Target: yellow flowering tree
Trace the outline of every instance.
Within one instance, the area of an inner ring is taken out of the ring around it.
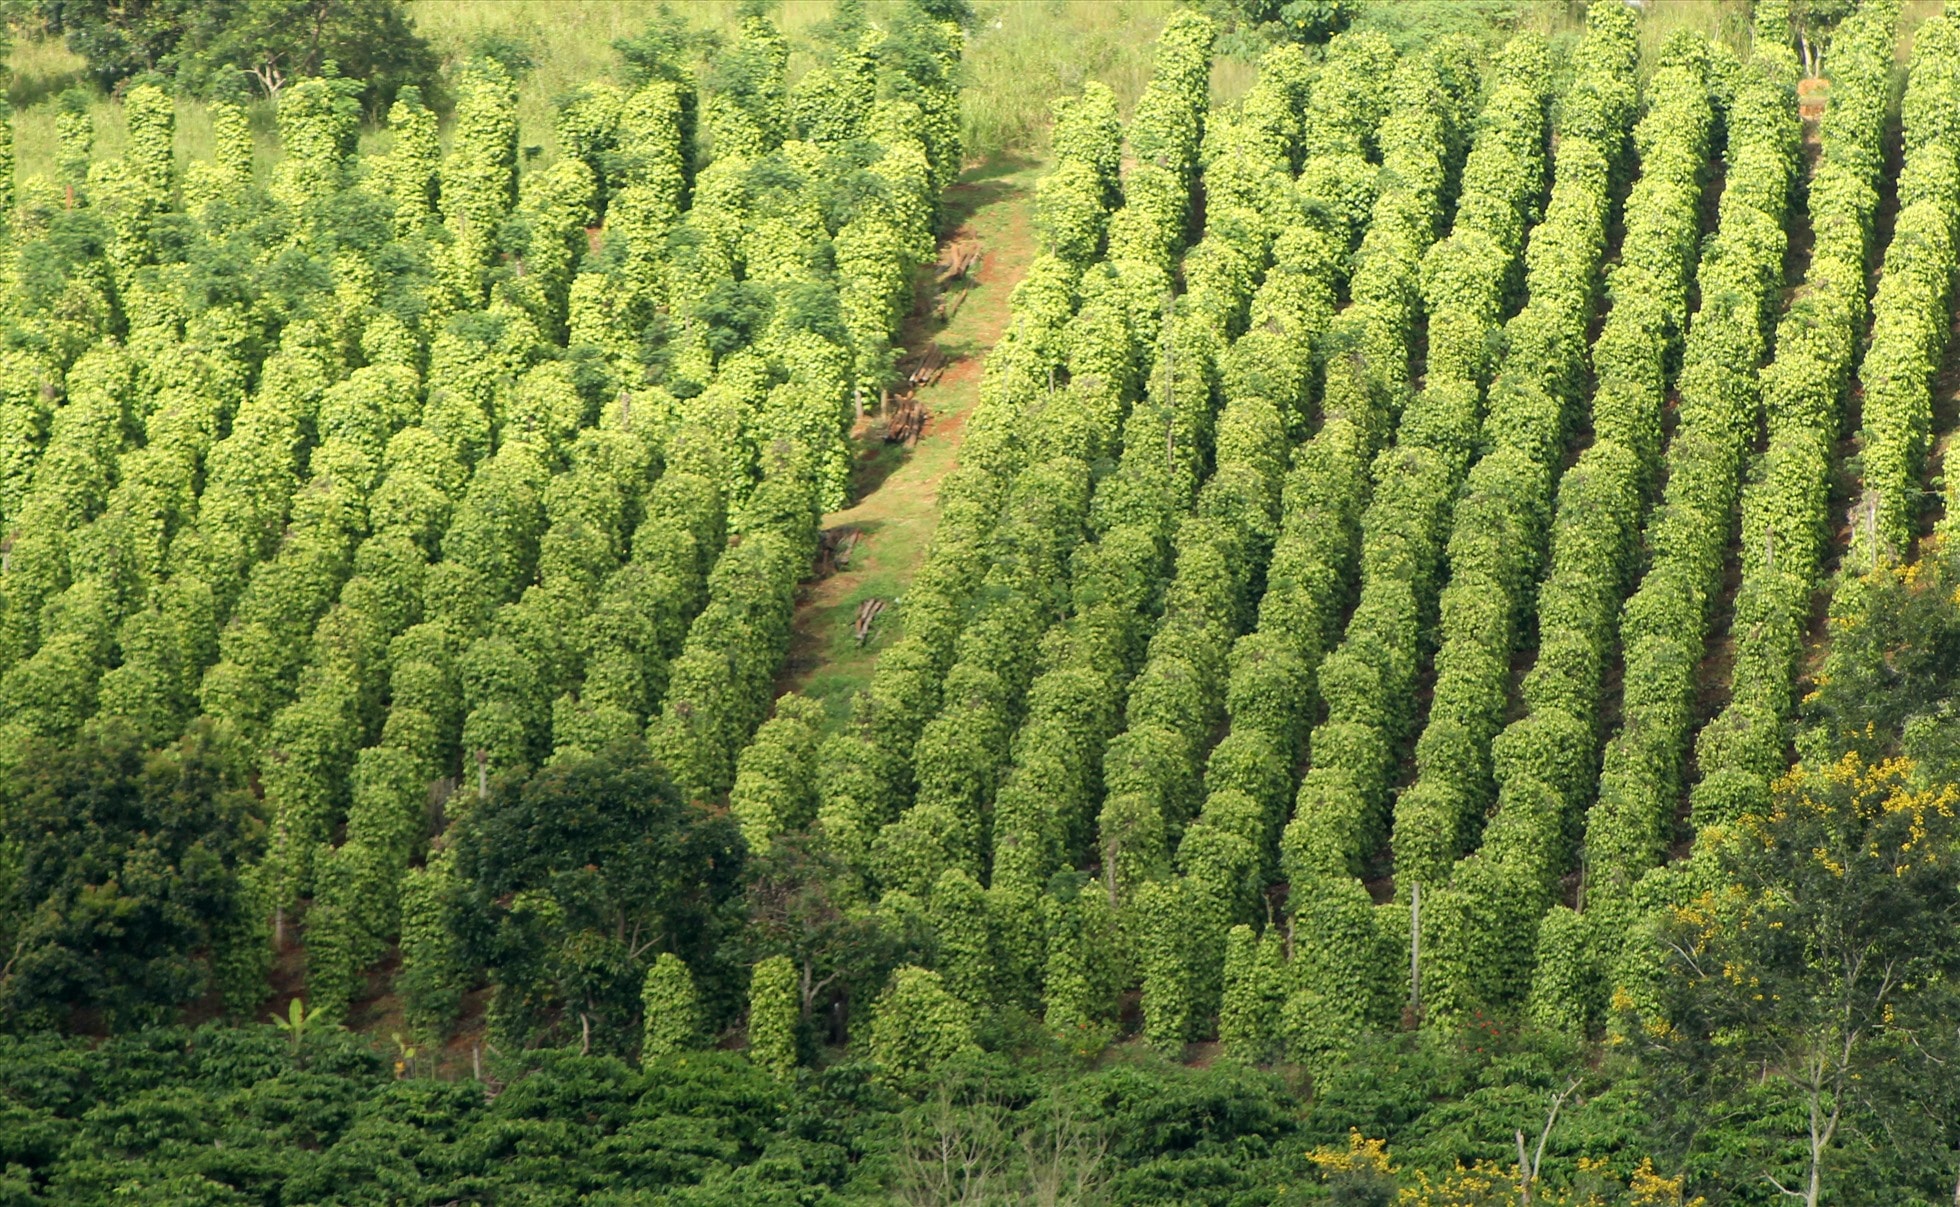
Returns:
[[[1690,888],[1655,919],[1652,994],[1615,993],[1629,1019],[1622,1032],[1645,1046],[1659,1122],[1671,1127],[1682,1149],[1722,1182],[1766,1184],[1808,1207],[1828,1198],[1846,1148],[1911,1163],[1913,1153],[1943,1147],[1920,1132],[1951,1092],[1942,1088],[1960,1051],[1953,1028],[1960,952],[1950,940],[1960,919],[1955,838],[1960,836],[1960,788],[1924,782],[1907,758],[1870,759],[1854,751],[1824,765],[1800,765],[1773,785],[1768,809],[1703,829]]]

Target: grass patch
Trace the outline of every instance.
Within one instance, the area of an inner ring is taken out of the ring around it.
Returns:
[[[1110,84],[1126,111],[1149,77],[1154,39],[1175,0],[1020,0],[979,4],[980,19],[969,35],[963,105],[967,154],[975,162],[1018,153],[1039,154],[1044,149],[1052,99],[1094,78]],[[461,60],[489,34],[516,39],[530,47],[536,66],[519,85],[519,143],[539,166],[557,158],[556,99],[585,82],[610,76],[619,64],[611,43],[643,30],[661,7],[659,0],[408,0],[406,7],[416,27],[448,64]],[[93,87],[82,59],[59,41],[18,32],[10,58],[9,97],[16,110],[16,159],[19,174],[53,173],[55,156],[54,99],[71,86]],[[832,0],[784,0],[772,13],[794,45],[789,76],[795,80],[815,62],[802,46],[808,28],[831,14]],[[180,164],[212,155],[209,115],[201,102],[179,99],[176,147]],[[739,19],[739,0],[691,0],[673,6],[699,28],[732,36]],[[98,92],[92,105],[98,158],[120,155],[125,131],[119,102]],[[1250,63],[1221,58],[1213,76],[1220,101],[1242,94],[1256,72]],[[280,157],[273,105],[261,101],[252,106],[262,169]],[[388,132],[372,127],[362,134],[363,153],[386,150]],[[895,0],[871,0],[868,9],[876,21],[895,7]]]
[[[903,335],[915,348],[932,339],[949,357],[945,376],[917,394],[930,416],[923,436],[912,450],[885,444],[877,433],[859,442],[854,503],[822,520],[826,529],[853,527],[863,535],[847,565],[820,581],[807,585],[796,615],[791,652],[779,685],[824,702],[833,728],[847,719],[852,696],[869,685],[880,652],[903,636],[903,595],[923,558],[938,520],[938,484],[955,465],[966,419],[977,400],[981,362],[1007,325],[1009,293],[1036,252],[1028,217],[1032,188],[1045,165],[1030,160],[997,160],[968,171],[948,195],[947,203],[959,226],[954,237],[978,239],[984,252],[974,286],[944,327],[916,312]],[[862,648],[856,644],[853,625],[859,606],[871,598],[889,603]],[[926,277],[922,310],[929,311],[931,277]]]
[[[1004,156],[1045,154],[1051,100],[1095,78],[1112,87],[1126,115],[1149,77],[1155,36],[1177,0],[979,0],[965,58],[963,129],[967,153],[976,163]],[[408,0],[406,7],[417,28],[447,62],[456,62],[488,34],[517,39],[530,46],[537,66],[521,84],[518,111],[521,142],[537,165],[556,158],[555,100],[581,83],[608,76],[618,67],[612,41],[641,31],[662,5],[659,0]],[[1453,31],[1495,44],[1518,28],[1539,30],[1561,43],[1575,41],[1585,6],[1570,0],[1375,0],[1365,8],[1362,23],[1411,48]],[[17,29],[6,90],[16,110],[16,168],[22,176],[54,170],[53,99],[70,86],[91,86],[83,61],[57,39],[37,38]],[[1747,50],[1750,0],[1647,0],[1641,24],[1642,59],[1649,69],[1669,36],[1687,29]],[[210,121],[202,103],[179,100],[177,143],[179,163],[211,155]],[[833,8],[831,0],[781,0],[772,13],[795,47]],[[1257,73],[1251,56],[1220,54],[1213,67],[1213,101],[1224,104],[1244,93]],[[739,0],[686,0],[673,6],[699,28],[731,35],[738,23]],[[119,155],[125,135],[119,103],[99,94],[93,105],[98,156]],[[272,105],[252,106],[262,168],[280,157]],[[1905,0],[1900,55],[1907,53],[1915,26],[1940,9],[1939,0]],[[364,153],[386,149],[387,131],[368,129],[361,140]],[[799,48],[789,64],[793,80],[815,61]],[[873,20],[887,16],[897,0],[868,0]]]

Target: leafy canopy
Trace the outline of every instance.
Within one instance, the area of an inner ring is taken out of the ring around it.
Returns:
[[[195,727],[176,745],[151,753],[134,729],[118,724],[93,729],[71,743],[40,742],[26,747],[0,788],[0,1017],[9,1025],[48,1026],[68,1021],[74,1011],[93,1012],[110,1028],[160,1022],[205,991],[210,949],[251,910],[238,874],[262,848],[262,825],[236,764],[207,727]]]
[[[59,33],[106,88],[145,71],[172,76],[191,92],[228,92],[248,77],[264,95],[275,98],[288,81],[325,74],[330,63],[345,77],[364,82],[363,100],[371,115],[383,111],[403,84],[432,82],[438,59],[397,0],[34,0],[29,10],[50,33]]]

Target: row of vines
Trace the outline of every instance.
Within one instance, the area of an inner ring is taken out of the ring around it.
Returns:
[[[1787,14],[1763,5],[1746,59],[1690,33],[1673,36],[1637,95],[1637,15],[1597,4],[1559,90],[1548,46],[1520,36],[1494,61],[1482,87],[1449,44],[1404,58],[1360,33],[1339,36],[1310,64],[1275,51],[1240,106],[1196,114],[1198,159],[1164,158],[1154,122],[1198,22],[1174,19],[1118,174],[1114,112],[1093,88],[1057,105],[1057,167],[1038,192],[1046,255],[1017,298],[1016,329],[990,366],[991,405],[960,483],[922,582],[930,584],[845,735],[818,746],[815,719],[786,721],[784,735],[815,770],[817,832],[848,850],[867,908],[917,920],[934,938],[944,986],[975,1018],[1017,1004],[1090,1051],[1120,1028],[1126,993],[1139,990],[1141,1036],[1166,1051],[1214,1035],[1229,1055],[1324,1064],[1369,1029],[1511,1009],[1577,1034],[1600,1026],[1633,913],[1669,893],[1680,809],[1700,825],[1760,806],[1789,752],[1802,647],[1825,569],[1839,442],[1861,347],[1867,485],[1853,558],[1905,548],[1917,500],[1949,296],[1952,150],[1937,100],[1952,90],[1948,23],[1920,28],[1907,92],[1899,219],[1864,339],[1900,8],[1866,4],[1837,32],[1814,164],[1804,163]],[[1146,267],[1127,239],[1142,204],[1181,220],[1195,170],[1206,202],[1197,241],[1164,240]],[[1725,624],[1735,653],[1717,716],[1705,713],[1706,655]],[[1792,228],[1813,231],[1794,291],[1783,289]],[[1032,354],[1035,307],[1051,316],[1045,354]],[[1729,617],[1722,578],[1732,564],[1742,579]]]
[[[292,83],[277,106],[283,161],[259,173],[244,111],[215,107],[216,158],[176,167],[171,99],[147,84],[126,91],[127,152],[93,161],[86,122],[63,124],[59,174],[19,185],[0,280],[0,765],[111,732],[154,752],[224,747],[244,770],[255,835],[207,960],[230,1008],[253,1010],[296,949],[313,1013],[341,1021],[385,994],[421,1043],[483,1020],[487,1041],[682,1051],[726,1022],[774,1076],[860,1034],[854,1002],[878,995],[869,1054],[893,1078],[925,1073],[1018,1013],[1085,1054],[1132,1028],[1161,1051],[1216,1037],[1228,1057],[1328,1069],[1366,1032],[1512,1011],[1571,1034],[1596,1032],[1624,987],[1640,914],[1695,887],[1694,831],[1763,810],[1798,738],[1808,638],[1834,555],[1843,614],[1918,537],[1960,228],[1960,33],[1943,17],[1919,25],[1901,105],[1893,108],[1899,0],[1865,2],[1832,37],[1827,100],[1806,158],[1788,7],[1764,0],[1747,57],[1685,31],[1666,41],[1642,82],[1638,10],[1599,2],[1567,48],[1521,33],[1486,62],[1455,38],[1410,51],[1367,29],[1268,51],[1242,98],[1213,103],[1214,25],[1195,7],[1170,14],[1132,113],[1098,82],[1055,102],[1051,163],[1028,200],[1039,253],[1014,291],[924,558],[881,630],[874,676],[843,718],[777,684],[823,516],[848,502],[852,421],[895,375],[899,333],[957,173],[961,30],[908,3],[880,27],[846,4],[793,84],[785,35],[756,15],[708,69],[658,37],[559,103],[560,159],[522,166],[514,81],[490,58],[461,66],[449,136],[412,88],[394,104],[381,153],[361,155],[356,86],[333,77]],[[1903,145],[1890,243],[1878,254],[1895,111]]]
[[[358,84],[336,78],[300,80],[283,91],[277,113],[284,158],[260,180],[243,110],[215,108],[216,159],[174,169],[172,100],[143,84],[126,94],[127,152],[91,163],[87,122],[63,125],[62,178],[22,182],[6,262],[4,559],[0,563],[0,684],[7,754],[124,726],[157,748],[209,734],[240,751],[263,803],[263,853],[241,869],[246,900],[214,951],[217,979],[234,1009],[257,1007],[276,949],[303,933],[313,1011],[334,1018],[366,990],[366,972],[399,939],[403,1004],[418,1033],[440,1034],[473,978],[456,945],[457,831],[495,780],[642,738],[689,794],[725,793],[769,701],[821,513],[844,501],[853,396],[887,381],[915,267],[933,254],[938,195],[957,175],[959,30],[908,8],[884,31],[863,24],[791,88],[786,40],[766,18],[749,18],[704,97],[685,55],[636,59],[619,80],[588,83],[560,106],[561,159],[520,172],[514,82],[489,58],[462,65],[446,155],[434,114],[407,88],[388,116],[390,150],[359,156]],[[631,968],[655,962],[645,949],[581,955]]]

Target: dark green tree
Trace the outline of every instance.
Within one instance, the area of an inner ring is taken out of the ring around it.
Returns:
[[[1225,30],[1253,32],[1269,40],[1315,44],[1324,42],[1347,27],[1359,12],[1358,0],[1210,0],[1206,7]]]
[[[174,75],[194,90],[227,90],[240,72],[249,75],[266,96],[275,98],[288,81],[321,74],[333,62],[343,76],[364,82],[364,102],[372,115],[384,111],[401,84],[431,82],[438,64],[434,50],[420,37],[400,0],[35,0],[29,10],[50,32],[59,33],[105,87],[144,71]]]
[[[840,886],[848,883],[848,868],[830,852],[803,835],[786,835],[774,841],[768,854],[750,857],[745,897],[748,914],[748,938],[758,957],[784,955],[794,963],[801,1018],[814,1024],[820,1008],[828,1007],[828,1041],[843,1042],[853,1002],[869,1002],[907,950],[903,937],[873,910],[852,900]]]
[[[646,971],[663,951],[679,955],[694,971],[709,1017],[734,989],[716,984],[717,954],[726,924],[735,914],[742,879],[739,834],[730,818],[684,802],[642,748],[626,744],[599,755],[558,762],[521,783],[504,783],[452,826],[462,892],[455,923],[468,961],[497,987],[492,1024],[514,1042],[579,1041],[625,1052],[639,1041],[641,994]]]
[[[209,952],[252,908],[238,874],[260,851],[263,829],[237,764],[208,728],[194,727],[176,745],[151,753],[135,729],[116,723],[92,728],[74,741],[27,745],[0,787],[0,954],[0,1021],[15,1027],[70,1026],[97,1021],[112,1028],[160,1021],[203,993],[209,978]]]

